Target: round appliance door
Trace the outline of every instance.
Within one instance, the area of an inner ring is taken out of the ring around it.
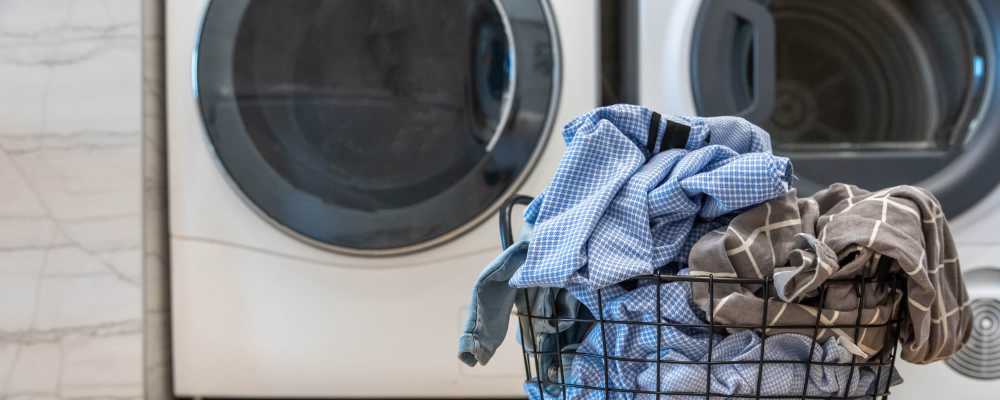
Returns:
[[[808,194],[835,182],[849,182],[871,189],[903,184],[920,184],[932,190],[940,198],[947,214],[954,216],[978,202],[997,186],[1000,175],[1000,103],[992,96],[997,88],[994,40],[1000,32],[1000,2],[989,1],[888,0],[884,1],[740,0],[704,0],[693,50],[694,89],[698,112],[706,115],[743,114],[770,132],[777,152],[793,158],[801,192]]]
[[[396,254],[425,248],[453,238],[482,220],[525,178],[545,144],[555,108],[558,85],[558,51],[550,13],[545,2],[533,0],[214,0],[208,6],[194,60],[194,84],[208,136],[223,168],[244,198],[268,220],[306,242],[339,251],[369,255]]]

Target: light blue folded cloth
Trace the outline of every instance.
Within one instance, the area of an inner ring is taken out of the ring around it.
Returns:
[[[597,109],[575,119],[564,128],[563,134],[567,149],[549,186],[529,206],[525,213],[525,220],[534,224],[534,236],[524,264],[509,281],[516,287],[567,287],[589,307],[594,305],[591,289],[601,288],[656,269],[673,261],[684,261],[693,243],[705,233],[728,222],[728,214],[780,196],[787,191],[792,174],[790,160],[772,155],[769,137],[764,130],[738,117],[665,117],[640,106],[617,105]]]
[[[650,361],[607,360],[609,388],[621,390],[609,392],[609,399],[652,398],[656,396],[624,392],[629,390],[656,391],[657,326],[605,322],[607,347],[609,356]],[[709,340],[713,341],[712,361],[760,361],[761,337],[753,330],[742,330],[727,336],[702,327],[682,327],[660,326],[660,359],[672,361],[708,361]],[[566,399],[604,399],[604,390],[580,388],[572,385],[604,388],[605,368],[600,324],[595,324],[578,349],[570,370],[564,372],[567,385]],[[852,374],[850,365],[813,365],[809,368],[807,396],[842,396],[846,389],[853,396],[868,393],[877,374],[869,367],[855,367]],[[605,320],[656,322],[656,285],[651,281],[629,292],[618,286],[608,289],[612,299],[604,303]],[[660,307],[662,322],[682,324],[705,324],[691,298],[690,282],[673,282],[660,285]],[[758,364],[754,363],[714,364],[711,369],[711,391],[718,394],[756,395]],[[702,393],[696,396],[679,396],[670,398],[704,398],[709,369],[703,364],[662,364],[660,368],[660,391]],[[799,397],[807,378],[805,364],[775,363],[764,365],[760,395]],[[767,337],[764,354],[764,360],[783,360],[804,362],[809,359],[812,342],[809,337],[797,334],[779,334]],[[811,355],[814,362],[849,363],[852,355],[834,339],[817,344]],[[543,385],[544,398],[562,398],[560,385]],[[532,399],[541,399],[538,385],[528,382],[524,387]],[[885,367],[880,375],[884,383],[889,377],[889,367]]]

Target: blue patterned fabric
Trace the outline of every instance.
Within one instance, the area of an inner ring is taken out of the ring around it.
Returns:
[[[656,382],[657,326],[605,322],[607,347],[609,356],[650,361],[608,361],[609,389],[656,391]],[[713,341],[712,361],[760,361],[761,338],[752,330],[742,330],[728,336],[710,332],[707,328],[660,326],[660,360],[707,362],[709,339]],[[578,349],[570,370],[564,372],[567,385],[566,399],[604,399],[604,370],[602,328],[596,323]],[[871,368],[855,367],[852,374],[850,365],[814,365],[809,368],[808,395],[817,396],[843,395],[850,374],[850,395],[861,395],[869,390],[876,374]],[[656,284],[651,282],[627,292],[619,286],[610,288],[604,308],[605,320],[656,322]],[[690,324],[705,324],[691,298],[690,282],[660,284],[660,312],[663,323]],[[662,364],[660,370],[660,391],[702,393],[697,396],[681,396],[669,398],[704,398],[709,369],[703,364]],[[712,393],[751,395],[756,393],[758,364],[713,364],[711,371]],[[774,363],[764,365],[761,395],[798,397],[801,393],[806,380],[805,364]],[[809,359],[811,343],[810,337],[796,334],[780,334],[767,337],[764,355],[765,360],[805,361]],[[812,361],[849,364],[852,355],[832,338],[824,343],[817,343]],[[655,398],[649,395],[610,391],[609,399]],[[560,385],[543,385],[544,398],[562,398]],[[538,385],[528,382],[524,387],[532,399],[541,399]],[[559,382],[558,374],[549,373],[548,382]],[[889,377],[888,366],[881,374],[884,382]]]
[[[535,225],[534,238],[524,265],[510,280],[515,287],[551,286],[568,288],[586,304],[592,307],[592,291],[656,269],[672,261],[684,261],[693,243],[705,233],[726,223],[729,214],[779,196],[786,192],[791,175],[791,164],[787,158],[772,155],[768,133],[739,117],[671,117],[658,124],[652,111],[639,106],[617,105],[597,109],[574,120],[563,129],[567,149],[549,186],[528,207],[524,218]],[[683,148],[659,150],[665,141],[676,141],[666,134],[670,123],[690,127],[689,134]],[[651,133],[650,125],[660,127]]]

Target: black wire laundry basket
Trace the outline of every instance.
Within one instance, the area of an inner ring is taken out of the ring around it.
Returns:
[[[522,348],[527,389],[546,398],[567,399],[568,393],[585,391],[587,398],[693,399],[702,398],[787,399],[887,399],[890,393],[889,387],[898,376],[893,376],[897,344],[906,307],[898,307],[906,301],[897,301],[891,316],[882,323],[864,324],[861,317],[867,285],[886,285],[905,300],[906,286],[899,274],[889,274],[887,266],[873,276],[850,279],[830,279],[819,287],[815,322],[808,325],[780,325],[781,329],[793,329],[807,337],[811,335],[808,358],[804,360],[777,360],[765,358],[765,348],[768,335],[760,335],[760,356],[751,360],[711,360],[716,346],[713,333],[708,335],[707,361],[685,361],[662,359],[661,331],[670,327],[701,329],[716,332],[752,329],[759,333],[778,329],[779,325],[771,325],[768,321],[768,301],[763,301],[760,324],[740,325],[717,323],[711,313],[705,313],[706,324],[681,324],[664,321],[661,316],[660,290],[656,291],[656,321],[605,319],[603,290],[597,290],[598,315],[577,315],[573,317],[534,315],[533,310],[539,309],[538,298],[532,298],[527,289],[519,289],[518,297],[528,304],[514,311],[520,321],[519,338]],[[603,334],[616,327],[635,326],[656,327],[656,358],[632,358],[609,354],[606,336],[602,335],[602,351],[586,353],[564,347],[557,333],[555,349],[545,349],[537,340],[535,328],[539,322],[555,326],[575,323],[599,326]],[[865,360],[852,355],[849,362],[814,361],[813,357],[820,345],[821,332],[834,329],[853,331],[854,343],[858,343],[858,333],[866,328],[884,328],[884,343],[877,354]],[[761,279],[666,274],[659,272],[633,277],[631,284],[655,282],[658,289],[663,285],[674,282],[687,282],[692,285],[703,285],[707,288],[710,310],[715,310],[715,288],[722,284],[756,284],[760,286],[761,297],[767,299],[774,289],[772,277]],[[838,285],[848,285],[859,298],[856,318],[853,324],[820,323],[829,289]],[[743,364],[756,368],[755,387],[748,393],[725,393],[717,391],[712,381],[712,367]],[[642,363],[656,371],[654,390],[645,390],[634,387],[618,387],[609,383],[610,363]],[[805,369],[801,382],[792,382],[795,393],[762,393],[762,383],[766,378],[765,365],[786,364]],[[810,370],[825,367],[849,368],[844,393],[821,396],[810,392]],[[677,391],[661,386],[661,372],[669,368],[689,368],[693,366],[705,369],[703,389]],[[603,381],[598,384],[580,384],[567,380],[567,367],[562,360],[586,356],[603,368]],[[499,213],[501,243],[504,249],[514,244],[510,217],[513,207],[530,203],[532,197],[516,195],[505,202]],[[868,373],[874,372],[874,380],[863,394],[851,393],[851,382],[860,368],[868,368]],[[549,309],[556,309],[561,305],[555,291],[550,291],[551,295],[542,300]]]

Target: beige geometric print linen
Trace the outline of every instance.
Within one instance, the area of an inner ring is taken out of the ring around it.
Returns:
[[[939,202],[928,190],[911,186],[899,186],[872,192],[847,184],[835,184],[811,197],[798,198],[794,190],[781,198],[764,203],[735,217],[726,229],[710,232],[696,243],[689,256],[690,274],[703,276],[756,278],[773,277],[774,287],[767,289],[767,334],[795,332],[812,336],[817,317],[820,285],[828,280],[877,276],[880,266],[905,280],[906,295],[885,285],[870,283],[864,285],[864,296],[858,296],[858,287],[849,283],[828,284],[819,321],[821,326],[854,325],[861,309],[860,325],[869,325],[855,332],[853,327],[820,328],[819,338],[834,337],[851,352],[864,358],[874,356],[890,337],[883,325],[902,310],[898,303],[905,302],[900,340],[903,359],[916,363],[928,363],[946,358],[961,348],[970,333],[971,320],[966,289],[961,274],[956,248]],[[764,303],[761,285],[715,283],[712,314],[716,323],[761,326]],[[707,285],[695,284],[694,300],[708,314],[710,303]]]

